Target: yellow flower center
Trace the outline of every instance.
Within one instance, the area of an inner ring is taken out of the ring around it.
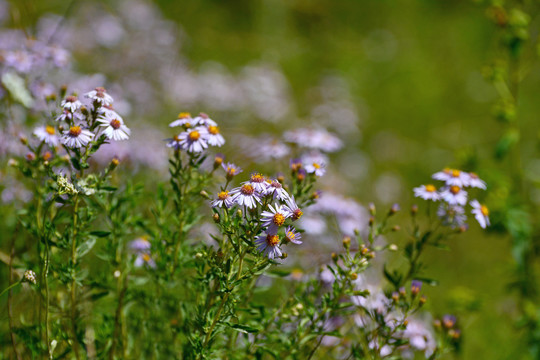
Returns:
[[[188,112],[180,112],[178,115],[178,119],[186,118],[191,117],[191,114]]]
[[[296,220],[300,218],[303,214],[302,210],[301,209],[298,209],[294,210],[294,211],[292,215],[293,220]]]
[[[458,170],[452,170],[451,175],[454,177],[459,177],[461,172]]]
[[[316,169],[320,169],[322,167],[317,163],[313,163],[313,167]]]
[[[489,214],[489,210],[486,206],[482,205],[480,208],[480,210],[482,214],[483,215],[487,217]]]
[[[236,168],[231,167],[227,167],[227,173],[231,175],[235,175],[236,173]]]
[[[264,182],[265,179],[264,178],[261,174],[256,173],[251,176],[251,182],[255,182],[260,183]]]
[[[80,126],[72,126],[69,131],[69,135],[75,137],[79,136],[81,134],[82,130]]]
[[[276,213],[273,218],[273,223],[278,226],[280,226],[284,224],[285,220],[285,216],[280,213]]]
[[[53,135],[55,134],[55,130],[54,127],[47,125],[45,129],[45,130],[49,135]]]
[[[430,192],[434,192],[436,191],[436,187],[434,185],[430,184],[427,184],[429,185],[425,185],[425,189],[426,191],[432,193]]]
[[[278,235],[267,235],[266,242],[267,240],[268,245],[273,246],[275,246],[279,244],[279,239]]]
[[[296,236],[296,234],[294,232],[290,231],[286,233],[286,236],[290,241],[295,240]]]
[[[451,186],[450,188],[450,192],[455,195],[458,193],[459,193],[460,189],[460,187],[456,186]]]
[[[254,187],[249,184],[246,184],[242,186],[240,191],[241,191],[242,194],[247,195],[253,195],[254,191]]]
[[[150,255],[149,255],[145,253],[145,254],[142,255],[142,257],[145,262],[149,262],[150,260]]]
[[[111,127],[116,130],[117,129],[119,129],[121,125],[121,122],[117,119],[115,119],[111,121],[110,124]]]
[[[218,193],[218,199],[221,200],[225,200],[228,196],[228,191],[220,191],[222,192]]]
[[[197,141],[200,137],[200,133],[198,131],[194,130],[195,131],[191,131],[188,136],[191,141]]]
[[[173,140],[177,142],[181,140],[180,139],[178,135],[174,135],[173,138]]]
[[[219,134],[219,127],[215,126],[209,126],[208,129],[209,133],[213,135],[215,135]]]

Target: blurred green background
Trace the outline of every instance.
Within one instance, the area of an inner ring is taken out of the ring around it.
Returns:
[[[279,124],[270,124],[253,119],[259,132],[282,132],[297,124],[309,125],[312,106],[318,101],[311,91],[328,77],[336,77],[345,82],[350,102],[356,107],[358,131],[346,139],[346,146],[335,157],[334,177],[340,177],[348,184],[340,190],[366,204],[372,201],[382,208],[398,201],[405,212],[412,201],[412,188],[429,181],[431,174],[447,166],[472,165],[489,184],[491,167],[506,168],[507,162],[496,163],[493,159],[493,150],[502,130],[491,114],[497,94],[483,78],[481,69],[497,57],[496,28],[485,15],[486,4],[471,1],[385,0],[255,0],[225,1],[209,0],[187,1],[160,0],[155,2],[163,17],[177,24],[184,64],[195,72],[212,60],[221,64],[233,75],[249,64],[259,61],[272,64],[286,76],[293,105],[291,121]],[[424,290],[429,297],[428,306],[435,314],[454,313],[460,317],[464,335],[462,359],[527,359],[520,331],[513,326],[516,309],[515,299],[509,285],[513,281],[509,239],[494,233],[481,231],[471,220],[471,230],[452,241],[450,252],[431,250],[426,257],[426,275],[440,280],[440,286]],[[539,69],[531,60],[530,69],[520,91],[519,111],[525,167],[534,167],[536,142],[539,126],[536,116],[540,107],[537,97],[540,77]],[[18,0],[10,2],[20,13],[20,23],[32,28],[42,14],[52,13],[76,19],[91,2],[41,1]],[[76,53],[85,71],[101,71],[90,54]],[[223,121],[223,134],[235,132],[249,133],[248,125]],[[103,11],[118,15],[114,2],[103,1],[99,5]],[[170,113],[157,115],[150,121],[163,125],[171,120]],[[349,167],[362,167],[349,173]],[[533,18],[532,24],[538,24],[538,18]],[[115,74],[106,74],[114,80]]]

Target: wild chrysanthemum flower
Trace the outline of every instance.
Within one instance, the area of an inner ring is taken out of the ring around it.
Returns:
[[[440,195],[442,199],[451,205],[459,205],[464,206],[467,201],[467,192],[462,189],[456,185],[451,186],[447,187],[442,191]]]
[[[223,137],[220,133],[219,128],[218,126],[210,125],[206,128],[208,133],[207,140],[208,144],[212,146],[221,146],[225,143],[225,139]]]
[[[104,105],[97,109],[97,113],[102,117],[107,118],[114,118],[119,119],[123,121],[122,117],[115,111],[112,105]]]
[[[286,201],[285,209],[289,212],[291,213],[291,217],[293,221],[298,220],[303,214],[302,210],[299,208],[295,201],[294,196],[292,196],[284,201]]]
[[[112,105],[113,101],[114,101],[112,97],[108,94],[107,93],[105,88],[101,87],[96,87],[95,89],[89,92],[84,95],[85,97],[90,99],[93,101],[98,103],[103,106],[104,105],[108,105],[108,106]]]
[[[216,199],[211,202],[211,206],[214,207],[221,207],[225,206],[227,208],[231,208],[234,204],[234,202],[231,195],[230,195],[228,191],[222,191],[217,194],[217,199]]]
[[[173,138],[171,138],[167,139],[167,147],[173,148],[176,150],[181,150],[182,148],[181,140],[180,139],[178,135],[174,135]]]
[[[83,119],[83,115],[78,112],[72,112],[68,109],[63,109],[61,113],[54,119],[57,121],[64,121],[68,122],[75,121],[79,121]]]
[[[290,159],[289,166],[290,164],[290,169],[294,172],[295,172],[302,168],[302,160],[297,158],[293,158],[295,159]]]
[[[44,141],[47,144],[54,147],[58,145],[59,143],[59,139],[57,135],[56,134],[56,130],[53,126],[45,125],[47,126],[42,126],[38,127],[34,130],[34,134],[40,141]]]
[[[201,125],[209,127],[209,126],[213,126],[217,127],[218,125],[216,122],[209,118],[209,116],[205,113],[200,113],[194,120],[197,125]]]
[[[273,199],[278,199],[283,201],[286,199],[290,197],[290,196],[287,192],[283,187],[281,183],[277,180],[271,180],[266,188],[265,195],[267,196],[272,195]]]
[[[62,141],[67,147],[74,148],[80,148],[85,146],[94,138],[94,134],[88,130],[82,129],[80,125],[75,125],[66,130],[63,134]]]
[[[174,121],[169,124],[170,127],[184,126],[187,128],[189,128],[195,125],[196,123],[193,118],[192,118],[190,113],[186,112],[182,112],[178,115],[178,119]]]
[[[144,237],[140,237],[132,241],[129,245],[130,249],[136,252],[144,252],[149,251],[151,247],[151,243]]]
[[[327,152],[333,152],[339,150],[343,145],[342,141],[337,137],[326,130],[321,128],[317,129],[300,128],[292,131],[287,131],[284,135],[284,139],[289,142],[295,143],[303,147],[321,150]]]
[[[447,186],[454,186],[463,187],[467,185],[469,180],[469,174],[460,170],[454,169],[445,168],[443,171],[435,173],[432,177],[437,180],[445,181]]]
[[[263,252],[269,259],[273,259],[281,257],[282,253],[280,247],[280,240],[278,234],[269,234],[263,233],[255,240],[255,244],[260,252]]]
[[[82,103],[78,100],[77,96],[71,95],[72,96],[68,96],[61,102],[61,106],[63,109],[71,111],[71,113],[75,113],[82,105]]]
[[[466,217],[464,208],[460,206],[456,205],[449,205],[444,203],[440,205],[437,211],[437,216],[441,219],[443,224],[455,228],[465,225],[466,220],[468,218]]]
[[[489,215],[489,211],[487,207],[486,206],[481,204],[476,200],[472,200],[470,203],[473,209],[471,211],[482,228],[485,228],[490,225]]]
[[[266,179],[262,174],[258,173],[252,173],[250,177],[250,181],[244,182],[244,184],[250,183],[260,194],[265,194],[266,190],[269,185],[266,181]]]
[[[196,152],[201,152],[208,147],[207,141],[207,137],[208,133],[206,128],[201,126],[191,129],[186,130],[188,131],[182,132],[179,136],[180,142],[183,149],[191,153]]]
[[[229,180],[243,171],[240,167],[234,164],[229,162],[230,163],[223,163],[222,166],[226,173],[226,176]]]
[[[480,179],[476,173],[470,172],[467,186],[478,188],[485,190],[486,188],[486,183],[482,180]]]
[[[122,117],[110,117],[100,116],[97,120],[100,124],[100,126],[105,127],[104,133],[108,139],[119,141],[128,139],[130,134],[130,130],[124,123]]]
[[[302,244],[302,241],[300,241],[301,237],[301,234],[295,230],[296,229],[292,226],[288,226],[285,231],[285,237],[287,241],[297,244]]]
[[[287,211],[283,205],[275,204],[275,207],[269,204],[268,206],[271,211],[264,211],[261,213],[262,219],[261,217],[262,225],[268,228],[267,232],[277,233],[278,228],[284,224],[287,218],[293,215],[288,211]]]
[[[246,183],[241,186],[233,189],[230,193],[234,202],[240,206],[244,205],[248,208],[254,208],[257,202],[261,202],[259,193],[256,190],[250,183]]]
[[[149,254],[145,252],[140,252],[142,253],[138,253],[134,263],[135,268],[136,267],[140,267],[144,265],[145,265],[152,268],[156,268],[156,264],[153,258]]]
[[[422,185],[413,189],[414,193],[416,197],[419,197],[425,200],[429,200],[436,201],[440,199],[440,196],[435,186],[431,184],[426,184],[428,185]]]
[[[304,161],[304,169],[305,169],[307,173],[313,173],[317,176],[320,177],[324,175],[326,171],[326,164],[320,159],[306,159],[306,161]]]

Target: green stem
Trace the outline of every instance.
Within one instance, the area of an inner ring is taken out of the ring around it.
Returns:
[[[77,303],[76,302],[76,280],[75,278],[77,257],[76,256],[76,248],[77,242],[76,240],[78,232],[77,233],[78,212],[79,198],[77,195],[75,199],[73,218],[73,224],[71,254],[72,271],[71,272],[72,279],[71,286],[71,321],[73,340],[73,350],[75,354],[76,359],[80,359],[77,336],[76,315],[77,315],[76,310]]]

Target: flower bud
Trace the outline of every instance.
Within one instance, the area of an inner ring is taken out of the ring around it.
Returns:
[[[31,161],[35,160],[35,158],[36,158],[34,153],[30,152],[28,152],[25,156],[26,160]]]
[[[427,300],[427,297],[424,295],[422,295],[419,299],[419,305],[421,306],[425,304]]]
[[[223,154],[219,153],[215,155],[213,167],[216,169],[220,166],[221,166],[225,158],[225,156]]]
[[[395,244],[390,244],[388,247],[389,250],[392,251],[398,251],[398,246]]]
[[[283,251],[281,258],[282,259],[286,259],[288,256],[288,254],[284,252]]]
[[[397,213],[400,209],[400,208],[399,204],[395,203],[397,204],[393,204],[389,211],[388,215],[391,216]]]
[[[218,213],[214,213],[213,215],[213,219],[215,223],[219,223],[220,221],[220,217]]]
[[[351,273],[349,276],[352,281],[357,280],[358,276],[358,274],[356,273]]]
[[[391,296],[393,301],[396,302],[400,301],[399,300],[399,293],[395,291],[391,294],[393,295]]]
[[[210,197],[208,193],[204,190],[202,190],[201,192],[200,190],[200,195],[205,198],[208,199],[210,199]]]
[[[344,237],[342,242],[343,246],[345,249],[349,249],[350,248],[351,238],[347,236],[345,237]]]
[[[392,227],[391,231],[396,232],[400,230],[401,229],[399,225],[396,225]]]
[[[376,213],[376,208],[374,204],[375,203],[369,203],[368,207],[370,214],[370,215],[374,216]]]
[[[276,175],[276,179],[281,183],[283,183],[285,180],[284,174],[283,173],[279,173]]]
[[[410,211],[412,216],[415,216],[418,212],[418,206],[415,204],[411,206],[411,210]]]
[[[28,139],[23,135],[22,134],[19,138],[19,140],[21,143],[21,144],[26,146],[28,143]]]
[[[338,257],[338,255],[334,252],[332,252],[331,255],[332,260],[337,261]]]
[[[399,293],[401,297],[405,297],[406,295],[406,291],[404,287],[400,287],[399,289]]]
[[[413,280],[411,284],[411,294],[413,297],[417,295],[418,295],[422,286],[422,282],[417,280]]]

